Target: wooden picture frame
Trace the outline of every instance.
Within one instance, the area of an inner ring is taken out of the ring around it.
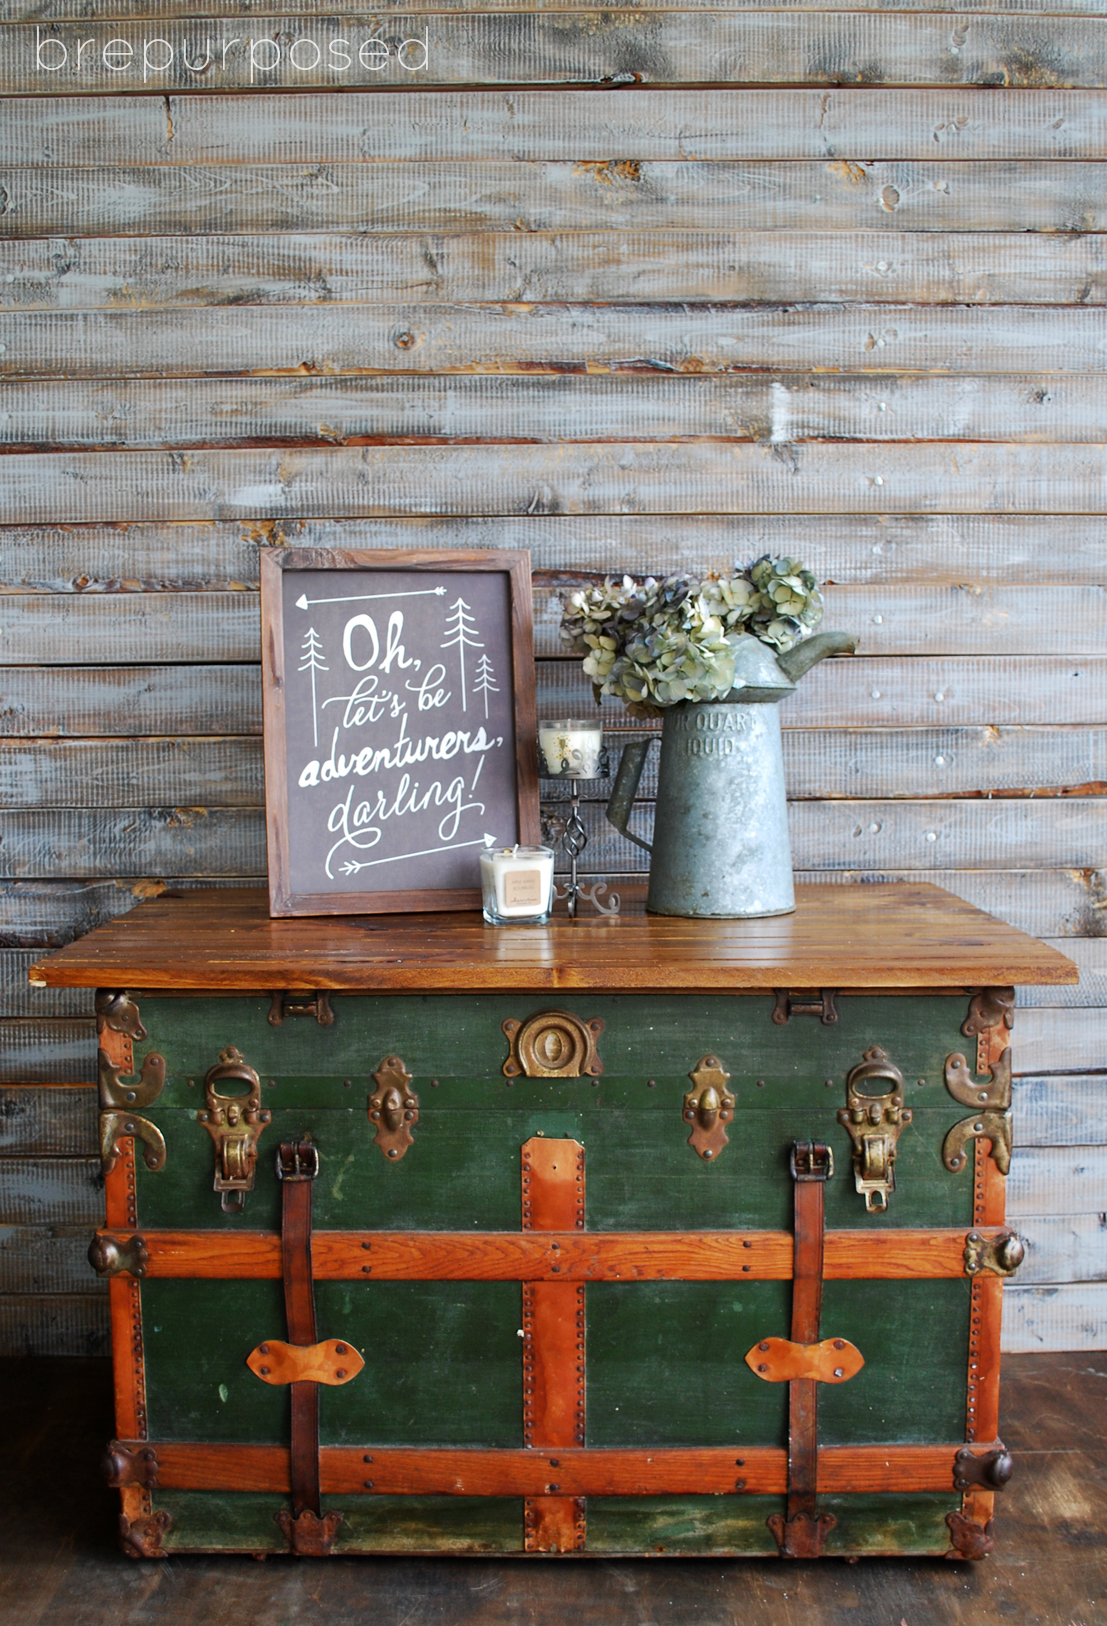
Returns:
[[[263,550],[261,564],[263,712],[270,913],[274,916],[360,914],[481,908],[478,857],[486,832],[500,845],[540,843],[540,828],[530,555],[527,551],[273,549]],[[450,606],[448,585],[420,586],[430,575],[458,578],[457,600]],[[297,611],[311,613],[294,649],[286,648]],[[333,582],[318,583],[319,573],[335,573]],[[396,887],[386,884],[399,871],[405,879]],[[459,698],[466,727],[457,728]],[[358,781],[369,788],[355,803]],[[439,760],[446,768],[427,783]],[[405,852],[404,843],[431,842]],[[475,611],[459,589],[465,583]]]

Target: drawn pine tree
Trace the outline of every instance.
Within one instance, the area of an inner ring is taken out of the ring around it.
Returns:
[[[465,650],[470,649],[484,649],[483,642],[476,635],[478,630],[470,608],[460,595],[448,612],[446,625],[447,637],[439,647],[446,649],[457,648],[459,660],[461,696],[463,711],[467,711],[466,664]]]
[[[310,671],[311,677],[314,744],[318,748],[318,717],[316,693],[317,671],[329,671],[329,667],[322,661],[322,646],[314,627],[308,629],[301,648],[302,661],[298,671]]]
[[[489,693],[499,693],[499,686],[495,681],[494,669],[486,654],[482,654],[478,660],[474,685],[474,693],[484,693],[485,716],[487,720],[489,714]]]

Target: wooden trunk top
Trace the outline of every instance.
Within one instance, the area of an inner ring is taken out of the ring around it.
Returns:
[[[556,919],[545,926],[487,926],[479,913],[273,919],[263,889],[197,891],[158,897],[31,966],[30,982],[42,986],[92,986],[192,990],[320,989],[405,992],[534,989],[737,991],[781,988],[894,989],[1076,983],[1077,966],[1053,949],[931,884],[888,883],[798,886],[796,913],[771,919],[701,921],[628,912],[616,918]]]

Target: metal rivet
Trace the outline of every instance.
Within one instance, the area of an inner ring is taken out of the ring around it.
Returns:
[[[703,1153],[704,1160],[709,1160],[714,1156],[712,1148],[706,1148]]]
[[[758,1347],[763,1352],[767,1352],[770,1346],[769,1346],[768,1342],[761,1342]]]
[[[647,1082],[647,1088],[656,1088],[656,1079],[648,1079]]]
[[[336,1378],[341,1379],[345,1379],[346,1375],[346,1369],[342,1368],[337,1368],[335,1374]]]
[[[346,1346],[340,1342],[335,1345],[335,1354],[342,1355],[346,1353]]]
[[[844,1377],[844,1369],[839,1367],[840,1368],[835,1368],[833,1373],[834,1377],[840,1379]]]
[[[388,1150],[388,1156],[391,1158],[397,1158],[399,1154],[397,1148],[392,1148]]]
[[[270,1368],[264,1365],[259,1367],[259,1371],[260,1375],[265,1376],[270,1375]]]
[[[767,1372],[769,1369],[767,1364],[763,1363],[758,1365],[758,1371],[762,1373]]]
[[[259,1353],[263,1355],[269,1355],[269,1348],[268,1344],[261,1344],[259,1347]]]

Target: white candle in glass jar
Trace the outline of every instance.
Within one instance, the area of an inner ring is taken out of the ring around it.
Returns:
[[[543,762],[543,771],[546,777],[563,777],[577,779],[594,779],[600,777],[600,759],[602,747],[602,728],[601,723],[577,719],[545,721],[539,723],[539,741]]]
[[[517,847],[481,852],[480,859],[483,909],[486,921],[496,924],[510,922],[542,922],[548,918],[552,904],[554,853],[547,847]]]

